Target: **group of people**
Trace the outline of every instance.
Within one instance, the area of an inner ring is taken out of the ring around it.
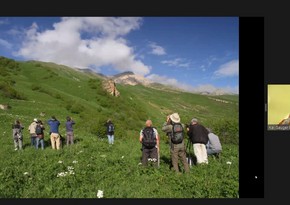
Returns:
[[[208,164],[208,155],[213,155],[217,157],[222,150],[222,147],[218,136],[213,133],[210,128],[207,128],[200,124],[196,118],[193,117],[189,125],[182,124],[178,112],[167,116],[165,121],[162,127],[162,131],[166,133],[169,141],[169,146],[171,162],[171,166],[177,173],[181,172],[178,165],[180,159],[186,172],[190,171],[188,158],[187,155],[187,148],[185,144],[186,134],[187,134],[190,145],[193,149],[197,164]],[[139,140],[142,145],[142,155],[141,162],[143,166],[147,166],[149,161],[153,162],[153,166],[158,167],[160,162],[160,138],[157,129],[153,125],[152,120],[146,120],[144,128],[140,131]],[[31,140],[31,145],[38,149],[40,144],[42,149],[44,149],[44,132],[45,128],[41,120],[35,118],[28,128]],[[46,122],[50,127],[49,135],[52,149],[60,149],[61,145],[61,137],[59,130],[60,123],[54,115]],[[25,127],[17,119],[12,126],[15,150],[22,149],[23,147],[23,136],[22,131]],[[69,115],[66,119],[66,141],[67,145],[74,144],[74,137],[73,126],[75,122]],[[111,119],[108,119],[104,125],[106,126],[109,146],[114,144],[114,134],[115,128]]]
[[[213,155],[217,156],[222,151],[222,147],[219,138],[209,129],[200,124],[196,118],[193,118],[188,126],[182,123],[181,122],[180,117],[178,113],[174,113],[167,116],[166,120],[162,127],[162,131],[165,132],[169,140],[169,144],[171,163],[172,168],[178,173],[182,173],[178,165],[180,159],[183,165],[184,170],[187,174],[190,171],[189,164],[187,157],[187,152],[185,144],[185,133],[186,133],[192,145],[197,164],[208,164],[208,155]],[[154,166],[159,166],[159,157],[160,155],[159,150],[159,146],[160,138],[158,132],[156,128],[152,126],[152,120],[147,120],[145,124],[145,128],[140,131],[140,135],[139,140],[142,145],[142,166],[148,166],[148,161],[152,161]]]
[[[41,149],[44,149],[44,133],[45,127],[42,121],[37,119],[38,118],[34,118],[34,119],[30,125],[29,125],[28,129],[30,136],[31,142],[31,146],[36,147],[34,148],[39,149],[39,145],[41,145]],[[50,128],[49,135],[52,149],[60,149],[61,145],[61,136],[59,131],[60,121],[55,118],[57,117],[53,116],[47,122]],[[23,149],[23,132],[24,126],[19,122],[21,121],[17,120],[12,125],[12,134],[14,142],[14,146],[15,150],[19,150]],[[66,119],[66,124],[65,122],[66,130],[66,141],[67,145],[72,144],[74,144],[74,137],[73,126],[75,123],[73,119],[69,116]]]

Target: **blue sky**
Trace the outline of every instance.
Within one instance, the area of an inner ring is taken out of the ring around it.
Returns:
[[[106,75],[112,75],[126,71],[130,71],[156,82],[179,87],[188,91],[207,91],[211,92],[217,89],[221,89],[228,92],[238,93],[239,85],[239,17],[0,17],[0,55],[17,60],[36,60],[66,65],[72,67],[89,68]]]

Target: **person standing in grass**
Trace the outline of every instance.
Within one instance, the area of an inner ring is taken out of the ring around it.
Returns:
[[[190,126],[187,129],[187,134],[189,137],[193,145],[193,148],[195,156],[196,156],[197,164],[208,164],[208,158],[207,154],[206,145],[207,144],[209,140],[208,136],[209,132],[208,131],[204,126],[200,124],[196,118],[192,118]]]
[[[56,118],[55,116],[52,116],[47,122],[50,127],[50,137],[52,149],[56,149],[59,150],[60,148],[60,140],[59,127],[60,123]]]
[[[66,127],[66,141],[67,145],[72,144],[74,144],[74,139],[73,126],[75,123],[71,117],[67,116]]]
[[[109,145],[113,145],[114,143],[114,132],[115,128],[113,123],[111,119],[108,119],[106,123],[105,124],[105,125],[107,129],[107,133],[108,141]]]
[[[172,165],[175,172],[179,174],[181,173],[178,166],[179,158],[184,166],[184,170],[187,174],[189,171],[189,165],[186,158],[186,150],[184,140],[184,135],[185,125],[180,122],[180,117],[178,113],[173,113],[167,117],[166,124],[165,122],[161,130],[168,134],[170,138],[170,150]]]
[[[30,134],[31,142],[31,146],[34,146],[36,149],[36,139],[37,135],[35,131],[38,120],[35,118],[34,118],[33,122],[29,125],[28,130]]]
[[[23,127],[19,120],[15,120],[14,124],[12,124],[12,134],[14,142],[14,146],[15,150],[22,150],[23,148],[23,135],[22,130],[24,129],[24,125]]]
[[[40,144],[43,151],[44,147],[44,130],[45,128],[41,120],[38,120],[36,128],[36,135],[37,133],[36,142],[36,149],[40,148],[39,147],[39,143]]]
[[[147,120],[145,124],[145,128],[140,131],[139,140],[142,145],[142,164],[143,166],[147,166],[148,165],[148,161],[152,161],[154,167],[158,167],[159,163],[159,136],[157,130],[157,129],[152,127],[152,122],[151,120]]]

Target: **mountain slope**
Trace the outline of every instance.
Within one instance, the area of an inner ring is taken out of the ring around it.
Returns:
[[[167,115],[175,112],[179,113],[183,122],[188,123],[192,117],[197,117],[203,123],[208,126],[214,126],[222,120],[233,122],[238,126],[238,96],[233,96],[226,100],[233,103],[225,103],[221,101],[214,100],[208,96],[164,89],[159,89],[148,87],[138,84],[134,86],[123,84],[117,84],[117,88],[121,94],[118,98],[109,95],[101,86],[103,78],[86,72],[81,72],[77,70],[64,66],[48,63],[29,61],[27,62],[18,62],[18,70],[13,71],[2,66],[2,71],[9,73],[7,77],[1,75],[0,80],[10,85],[8,90],[13,88],[23,98],[8,97],[4,95],[3,87],[0,91],[1,98],[0,104],[8,104],[12,108],[7,110],[5,114],[1,113],[1,118],[5,121],[11,123],[17,118],[20,118],[27,126],[34,117],[42,117],[39,113],[46,113],[45,120],[54,115],[62,121],[69,115],[79,122],[77,128],[85,132],[103,135],[105,133],[103,124],[107,118],[112,118],[118,127],[128,127],[128,129],[119,130],[117,135],[126,137],[142,128],[146,119],[152,119],[155,126],[160,129]]]

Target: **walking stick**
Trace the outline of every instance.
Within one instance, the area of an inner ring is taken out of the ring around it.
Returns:
[[[160,155],[159,146],[158,149],[158,169],[160,166]]]

